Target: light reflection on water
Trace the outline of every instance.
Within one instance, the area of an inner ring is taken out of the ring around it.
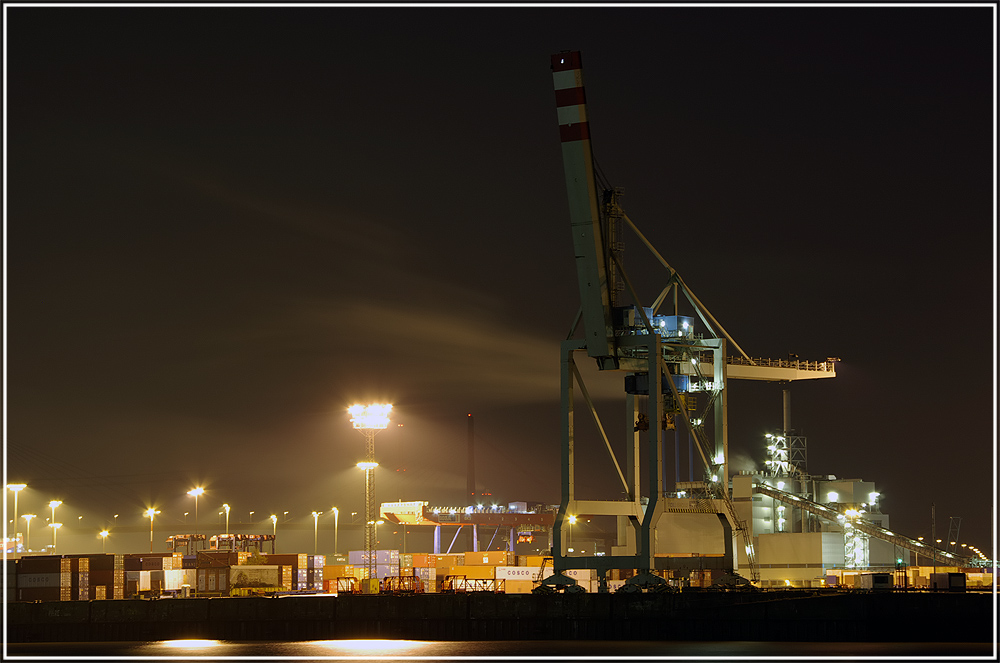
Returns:
[[[813,658],[848,657],[894,658],[905,657],[983,657],[997,654],[993,643],[957,643],[747,642],[603,641],[444,641],[372,640],[328,640],[283,642],[261,641],[178,640],[147,642],[7,643],[7,654],[19,657],[50,657],[58,660],[70,657],[94,657],[106,660],[113,657],[145,658],[150,657],[197,661],[201,660],[249,658],[295,658],[305,660],[468,660],[480,658],[583,660],[646,658],[657,660],[724,659],[741,658],[772,661],[775,657],[806,657]]]

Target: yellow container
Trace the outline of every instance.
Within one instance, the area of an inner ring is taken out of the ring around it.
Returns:
[[[444,574],[441,573],[441,568],[438,569],[437,578],[440,581],[449,575],[458,576],[464,576],[468,579],[494,579],[495,570],[493,566],[487,566],[481,565],[475,566],[469,566],[457,566],[447,567]]]
[[[532,589],[537,585],[530,580],[508,580],[510,579],[504,581],[504,592],[510,594],[524,594],[531,593]]]
[[[465,552],[465,566],[478,566],[482,565],[497,566],[510,566],[515,564],[515,557],[513,553],[506,551],[487,551],[483,552]]]

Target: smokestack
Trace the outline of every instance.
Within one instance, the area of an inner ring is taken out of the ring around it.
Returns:
[[[475,504],[476,492],[474,452],[474,418],[470,412],[468,415],[468,454],[467,477],[467,490],[466,497],[471,500],[471,504]]]
[[[787,389],[783,389],[783,432],[786,437],[790,435],[792,431],[791,420],[791,403],[790,390],[786,388]]]

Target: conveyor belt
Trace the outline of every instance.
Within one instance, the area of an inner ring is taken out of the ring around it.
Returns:
[[[851,519],[851,524],[858,530],[873,537],[890,542],[895,545],[933,559],[940,564],[951,566],[969,566],[971,559],[934,548],[916,540],[900,535],[860,518]],[[755,483],[754,492],[766,495],[786,504],[800,507],[813,514],[825,519],[839,524],[838,517],[843,515],[834,509],[761,483]]]

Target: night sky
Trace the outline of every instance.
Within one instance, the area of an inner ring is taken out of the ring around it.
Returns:
[[[753,357],[841,358],[836,379],[792,384],[793,425],[808,438],[809,472],[875,482],[893,530],[929,537],[933,502],[942,539],[951,516],[962,518],[961,541],[988,549],[995,510],[994,8],[505,8],[31,8],[6,5],[6,32],[6,481],[27,483],[18,510],[46,516],[49,499],[63,499],[58,517],[83,548],[116,512],[119,526],[142,532],[144,508],[156,505],[165,530],[183,532],[183,511],[195,511],[187,490],[202,484],[201,518],[215,523],[220,503],[232,504],[234,522],[289,511],[288,521],[312,529],[311,510],[363,511],[363,438],[350,427],[347,405],[373,400],[394,402],[393,426],[376,438],[379,498],[465,504],[467,413],[475,414],[478,486],[495,501],[559,502],[559,349],[579,306],[549,57],[560,50],[581,50],[595,156],[608,181],[625,189],[623,207],[738,343]],[[763,468],[765,433],[781,427],[781,385],[731,382],[730,445],[733,469]],[[594,435],[582,432],[577,480],[598,493],[616,480]],[[636,239],[627,237],[625,264],[647,305],[665,282]],[[604,377],[592,390],[603,399],[619,393],[621,373]]]

